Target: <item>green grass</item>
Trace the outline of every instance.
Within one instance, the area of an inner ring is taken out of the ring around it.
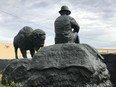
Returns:
[[[3,85],[1,83],[1,79],[2,75],[0,73],[0,87],[7,87]]]
[[[13,82],[9,85],[2,85],[1,83],[1,79],[2,75],[0,73],[0,87],[22,87],[24,86],[20,83],[15,83]]]

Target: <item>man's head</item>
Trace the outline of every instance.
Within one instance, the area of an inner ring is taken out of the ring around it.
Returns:
[[[69,6],[64,5],[60,8],[62,9],[58,12],[62,15],[63,14],[70,15],[71,13],[71,12],[68,7]]]

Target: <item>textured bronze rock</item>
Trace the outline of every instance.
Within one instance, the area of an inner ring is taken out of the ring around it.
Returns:
[[[110,73],[111,77],[111,81],[113,85],[113,87],[116,87],[116,54],[102,54],[103,58],[104,56],[104,61],[106,64]]]
[[[9,64],[11,60],[7,59],[0,59],[0,73],[2,73],[5,67]]]
[[[27,73],[28,66],[30,62],[30,60],[28,59],[13,59],[15,60],[10,60],[10,62],[3,71],[2,76],[2,82],[1,80],[2,84],[11,84],[11,82],[16,82],[14,83],[23,82],[29,77],[28,75],[28,71]]]
[[[18,58],[17,51],[17,50],[19,47],[24,58],[27,58],[26,51],[26,50],[30,50],[30,51],[32,58],[35,52],[35,49],[37,52],[39,48],[42,47],[43,47],[45,38],[45,32],[43,30],[39,29],[34,30],[30,27],[26,26],[22,28],[19,32],[14,38],[14,42],[13,42],[15,50],[15,57]]]
[[[34,61],[33,59],[33,62],[36,66],[36,62],[37,64],[36,69],[35,67],[29,71],[28,70],[31,66],[31,64],[29,68],[29,66],[30,60],[26,59],[22,59],[6,60],[1,60],[0,62],[2,70],[2,72],[4,67],[5,69],[2,76],[2,82],[3,84],[7,84],[13,81],[14,82],[22,82],[24,83],[26,79],[27,81],[30,85],[38,83],[37,80],[40,79],[38,80],[44,79],[44,82],[47,81],[50,83],[56,81],[57,81],[57,79],[62,80],[62,84],[64,83],[64,85],[68,83],[65,83],[66,80],[60,77],[65,77],[65,79],[73,80],[69,84],[73,84],[73,81],[76,81],[76,79],[80,78],[84,78],[82,79],[85,80],[85,78],[89,78],[91,76],[91,72],[87,69],[83,67],[73,66],[73,64],[68,67],[61,68],[57,68],[53,67],[45,69],[42,68],[41,70],[38,69],[38,66],[42,66],[41,67],[45,64],[44,63],[40,65],[38,64],[39,58],[43,61],[40,56],[38,59],[38,52],[34,58],[36,59],[36,60]],[[77,53],[73,53],[74,51],[74,49],[73,49],[66,45],[67,47],[68,48],[64,47],[66,48],[62,51],[62,47],[61,45],[57,45],[55,46],[51,46],[43,48],[44,50],[43,52],[47,53],[45,57],[48,55],[49,55],[48,58],[49,59],[54,60],[55,59],[51,56],[56,57],[54,56],[59,57],[57,56],[61,57],[67,56],[70,54],[73,54],[72,57]],[[103,60],[106,64],[111,75],[111,80],[113,84],[113,87],[116,87],[116,79],[115,81],[116,74],[115,76],[116,71],[116,69],[115,71],[116,65],[115,60],[116,54],[102,54],[105,60]],[[88,54],[92,56],[89,57],[93,57],[92,55],[94,54],[94,58],[96,54],[96,60],[98,56],[99,57],[102,58],[101,56],[89,47],[91,50],[89,51],[90,50],[83,45],[82,44],[78,45],[81,49],[77,49],[79,50],[86,48],[85,49],[87,54],[87,51],[89,52]],[[81,51],[81,55],[82,54],[84,58],[88,57],[86,53],[84,56],[83,53],[85,53]],[[108,77],[110,76],[106,73],[106,79],[110,78]],[[78,56],[76,62],[78,59],[79,54],[80,55],[79,51],[77,51]],[[91,60],[92,61],[88,63],[90,64],[91,62],[95,63],[97,63],[93,61],[93,58]],[[54,61],[54,65],[57,64],[58,61],[56,61],[56,64]],[[102,74],[106,72],[104,71],[103,71],[101,75],[102,76],[103,76]],[[45,60],[46,62],[47,60],[49,64],[49,60],[48,61],[47,58]],[[42,51],[40,51],[41,53],[41,55],[43,55]],[[62,56],[60,55],[58,54],[60,53],[62,53]],[[101,85],[101,87],[107,87],[102,85]],[[67,52],[64,52],[64,50],[67,50]],[[5,68],[6,64],[8,66]],[[59,82],[57,84],[60,84],[60,80]],[[52,85],[56,84],[56,82],[54,84],[50,84]],[[74,46],[71,47],[75,48],[77,50]],[[68,60],[67,59],[68,57],[64,59]],[[42,73],[40,75],[39,71],[40,72]],[[76,87],[74,86],[69,86],[72,87]],[[46,52],[45,50],[46,48],[47,50]],[[100,59],[98,58],[98,62]],[[101,70],[99,70],[100,72],[101,74]],[[78,80],[78,84],[79,86],[79,82]],[[61,63],[63,59],[61,58],[62,59],[61,61]],[[56,50],[56,51],[53,50],[57,49]],[[69,52],[68,53],[68,54],[65,53]],[[48,76],[48,77],[45,76],[49,75]],[[38,60],[37,62],[35,61]],[[4,64],[5,61],[5,66]],[[51,77],[50,75],[51,72]],[[34,86],[37,87],[39,86]],[[110,87],[112,86],[107,86]],[[57,51],[58,49],[58,53]],[[102,67],[101,65],[100,67]],[[31,79],[30,77],[31,75]],[[42,82],[41,84],[43,84]],[[41,85],[40,87],[42,87]],[[53,85],[52,87],[54,87]],[[81,85],[80,87],[82,87]],[[88,61],[88,58],[87,59]],[[64,61],[65,63],[65,60]],[[100,62],[101,64],[101,61]],[[11,64],[8,64],[9,63]],[[98,64],[99,66],[99,63]],[[48,80],[45,80],[46,79]]]
[[[31,61],[30,64],[28,71],[30,72],[30,76],[26,82],[25,83],[24,87],[112,87],[110,80],[110,76],[106,66],[102,61],[102,59],[103,57],[93,48],[88,45],[84,44],[77,44],[71,43],[68,43],[64,44],[58,44],[41,48],[34,56]]]
[[[79,30],[79,26],[74,18],[70,17],[69,15],[71,12],[68,8],[67,6],[62,6],[60,11],[58,12],[62,15],[58,17],[55,21],[55,44],[62,43],[73,43],[71,42],[75,43],[79,43],[79,39],[78,34]],[[73,32],[72,30],[73,28]]]

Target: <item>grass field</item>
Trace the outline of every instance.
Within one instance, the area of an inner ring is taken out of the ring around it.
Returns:
[[[0,87],[7,87],[3,85],[1,83],[1,79],[2,75],[0,73]]]
[[[22,87],[24,86],[20,83],[16,83],[16,85],[13,81],[11,84],[12,85],[2,85],[1,83],[1,79],[2,75],[0,73],[0,87]]]

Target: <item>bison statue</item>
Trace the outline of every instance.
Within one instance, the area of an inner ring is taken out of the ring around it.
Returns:
[[[34,30],[30,27],[28,26],[26,26],[22,28],[19,32],[14,38],[13,44],[14,46],[15,51],[15,55],[16,59],[18,59],[18,55],[17,52],[19,47],[23,57],[26,58],[27,58],[27,54],[26,51],[29,50],[30,50],[30,53],[32,57],[33,57],[33,56],[36,50],[37,51],[41,48],[39,47],[43,47],[44,46],[45,36],[46,35],[44,31],[40,29],[36,29]]]

